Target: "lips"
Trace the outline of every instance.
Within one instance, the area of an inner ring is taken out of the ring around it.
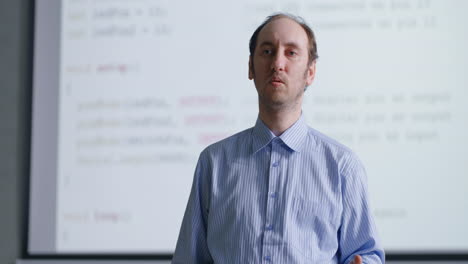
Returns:
[[[275,85],[284,84],[284,82],[282,78],[278,76],[274,76],[270,79],[270,83],[271,83]]]

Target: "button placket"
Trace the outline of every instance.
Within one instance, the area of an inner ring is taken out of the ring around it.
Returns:
[[[263,263],[272,263],[272,252],[273,248],[272,244],[274,240],[276,225],[275,221],[276,221],[275,213],[277,213],[277,205],[278,189],[278,184],[281,171],[280,150],[280,146],[277,141],[278,140],[273,140],[269,145],[266,152],[269,157],[270,167],[269,165],[268,179],[266,209],[266,213],[264,226],[263,247]]]
[[[277,185],[279,174],[279,157],[277,149],[278,145],[275,140],[271,143],[271,153],[270,160],[271,158],[270,164],[271,164],[270,168],[269,179],[268,193],[276,193],[277,191]],[[274,216],[276,201],[273,199],[269,201],[267,209],[267,225],[272,231],[274,224]]]
[[[279,174],[279,163],[280,165],[279,158],[278,145],[275,140],[271,144],[271,148],[270,161],[271,167],[270,165],[269,173],[268,192],[272,198],[276,198],[277,194],[277,186]],[[276,211],[276,199],[267,199],[267,207],[266,224],[265,229],[268,231],[272,231],[274,227],[274,223],[275,219],[274,215]]]

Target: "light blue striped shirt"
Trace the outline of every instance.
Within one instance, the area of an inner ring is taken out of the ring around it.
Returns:
[[[172,263],[176,264],[203,263],[237,264],[242,263],[319,263],[349,263],[356,254],[362,255],[364,263],[384,263],[384,252],[377,238],[377,232],[369,206],[365,171],[355,154],[346,147],[309,127],[302,117],[278,138],[258,119],[255,126],[207,147],[201,154],[197,166],[190,195]]]

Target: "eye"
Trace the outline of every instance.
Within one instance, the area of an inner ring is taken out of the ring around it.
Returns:
[[[272,54],[272,50],[270,49],[266,49],[262,51],[262,54],[265,55],[271,55]]]
[[[297,54],[297,52],[292,50],[293,51],[288,51],[288,55],[291,56],[296,56]]]

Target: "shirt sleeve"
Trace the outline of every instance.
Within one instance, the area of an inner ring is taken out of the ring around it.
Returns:
[[[195,172],[190,194],[180,231],[174,255],[172,261],[173,264],[188,264],[195,263],[199,264],[204,263],[213,263],[207,244],[207,222],[209,203],[209,199],[210,193],[208,180],[209,180],[206,162],[203,160],[203,152],[199,158]]]
[[[385,263],[385,256],[384,251],[380,244],[375,224],[369,204],[365,169],[356,156],[352,156],[345,165],[342,172],[342,191],[343,211],[341,225],[339,232],[339,247],[340,263],[348,264],[352,261],[355,255],[361,255],[364,264]]]

